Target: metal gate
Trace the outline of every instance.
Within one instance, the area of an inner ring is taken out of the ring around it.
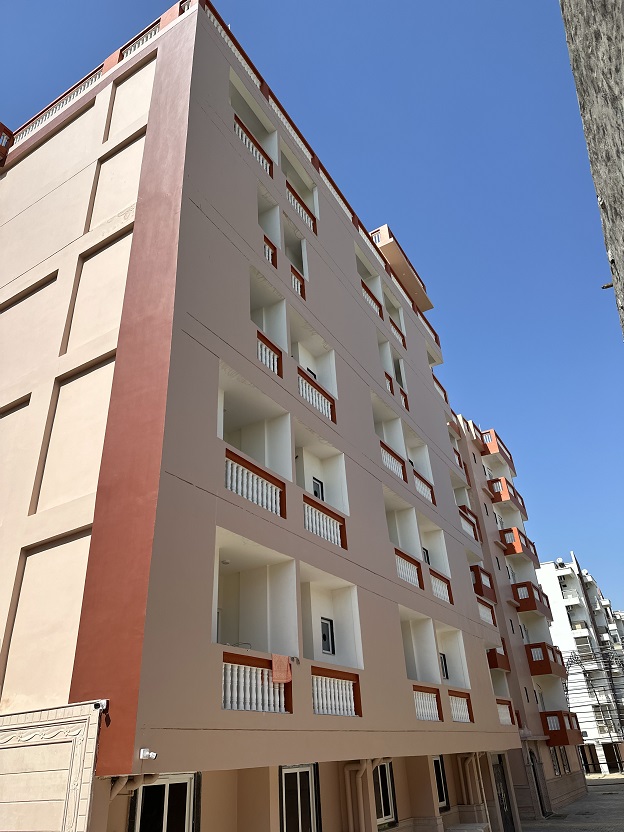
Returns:
[[[493,762],[493,770],[495,786],[501,815],[503,832],[516,832],[511,803],[509,795],[502,757],[498,754],[496,762]]]

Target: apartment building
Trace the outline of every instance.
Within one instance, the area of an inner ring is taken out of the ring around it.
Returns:
[[[562,558],[540,564],[538,574],[539,583],[549,595],[553,615],[550,627],[554,642],[560,646],[568,671],[567,689],[569,705],[577,713],[584,741],[580,749],[585,770],[589,773],[618,772],[624,770],[622,760],[624,756],[624,656],[622,650],[622,614],[615,611],[588,570],[583,568],[572,551],[568,562]]]
[[[479,531],[480,459],[494,459],[493,446],[454,413],[432,369],[442,362],[440,341],[425,314],[432,306],[426,286],[387,225],[370,234],[212,5],[180,2],[18,131],[3,130],[6,159],[0,181],[0,247],[3,257],[0,309],[3,367],[0,395],[1,532],[0,581],[0,829],[112,831],[254,829],[269,832],[368,832],[385,828],[520,831],[517,797],[527,774],[525,723],[537,734],[535,776],[581,783],[574,722],[553,682],[564,672],[539,620],[531,631],[531,656],[505,623],[521,606],[506,599],[493,565],[523,554],[521,532],[493,549]],[[530,720],[509,670],[517,654],[534,663],[549,713]],[[551,778],[548,743],[569,751]]]

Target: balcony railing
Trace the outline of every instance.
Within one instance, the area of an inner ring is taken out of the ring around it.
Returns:
[[[548,596],[542,591],[540,587],[529,581],[514,583],[512,587],[513,596],[518,603],[518,612],[536,612],[552,620],[552,614],[549,603]]]
[[[337,546],[346,549],[347,545],[345,519],[325,506],[322,502],[304,494],[303,498],[304,508],[304,527],[310,532]]]
[[[263,251],[265,259],[274,267],[277,268],[277,248],[268,237],[264,236],[263,247]]]
[[[532,676],[553,675],[563,678],[567,677],[567,673],[561,652],[558,648],[544,642],[524,645],[529,663],[529,668]]]
[[[296,294],[300,296],[304,300],[306,300],[306,294],[305,279],[298,271],[294,266],[291,266],[291,273],[292,287]]]
[[[397,454],[384,442],[380,440],[380,444],[381,456],[384,466],[390,470],[394,474],[405,482],[407,482],[407,471],[406,462]]]
[[[479,614],[480,618],[483,622],[496,627],[496,620],[494,611],[493,607],[477,598]]]
[[[455,433],[457,437],[462,437],[462,432],[459,423],[458,415],[451,408],[451,416],[447,423],[448,427]]]
[[[449,400],[448,395],[446,390],[440,382],[432,371],[432,375],[434,386],[437,391],[447,404],[449,404]]]
[[[273,682],[272,666],[271,661],[234,654],[224,654],[222,676],[222,708],[226,710],[235,710],[256,711],[272,713],[292,713],[291,692],[291,683]]]
[[[501,647],[492,648],[487,651],[488,665],[490,669],[501,670],[505,672],[510,672],[511,668],[509,658],[506,651],[504,639]]]
[[[566,711],[544,711],[540,714],[544,732],[549,738],[547,744],[550,746],[556,746],[579,745],[583,743],[583,739],[576,714]]]
[[[496,699],[497,708],[499,717],[500,724],[505,725],[511,725],[515,724],[513,713],[513,706],[511,701],[503,699]]]
[[[539,561],[536,549],[534,543],[528,539],[521,530],[516,527],[512,527],[499,531],[501,541],[505,544],[505,556],[523,555],[537,566],[539,565]]]
[[[496,594],[491,575],[478,564],[470,566],[472,578],[473,586],[475,593],[496,603],[497,599]]]
[[[430,569],[430,574],[432,587],[432,591],[435,597],[450,604],[454,604],[451,586],[451,581],[446,577]]]
[[[226,449],[225,468],[225,488],[270,512],[282,517],[286,517],[286,492],[284,483],[271,474],[233,451]]]
[[[137,51],[150,40],[158,34],[160,30],[160,20],[147,30],[138,36],[126,47],[121,50],[121,60],[125,59]]]
[[[318,667],[312,667],[312,686],[313,710],[315,714],[325,715],[348,716],[352,717],[361,716],[361,705],[358,675],[340,671],[335,671]]]
[[[453,691],[449,691],[449,698],[451,709],[452,720],[455,722],[469,723],[474,721],[471,703],[470,695],[466,693],[462,693]]]
[[[459,505],[458,510],[462,529],[471,537],[479,543],[481,539],[480,530],[477,518],[470,508],[464,505]]]
[[[385,375],[385,383],[387,391],[392,395],[394,394],[394,381],[392,377],[386,372]]]
[[[383,308],[381,303],[363,280],[361,282],[363,296],[366,301],[381,319],[383,319]]]
[[[259,330],[257,333],[257,356],[260,362],[266,366],[272,372],[281,377],[283,376],[282,357],[282,351],[274,344]]]
[[[511,470],[515,472],[515,467],[512,455],[504,443],[494,430],[491,429],[480,433],[484,449],[482,452],[484,455],[491,454],[499,454],[507,464]]]
[[[492,502],[496,503],[501,502],[510,502],[522,513],[525,518],[527,517],[526,506],[522,497],[509,480],[503,477],[488,480],[488,485],[492,498]]]
[[[237,115],[234,115],[234,132],[253,157],[270,177],[273,177],[273,161],[264,150],[248,128],[244,124]]]
[[[406,340],[404,334],[400,328],[390,316],[390,321],[391,329],[392,333],[402,346],[406,349]]]
[[[438,722],[443,720],[442,712],[440,691],[436,688],[430,688],[417,685],[413,686],[415,708],[417,719],[425,721],[434,721]]]
[[[400,387],[399,386],[400,401],[405,410],[409,411],[409,404],[408,397],[404,389]]]
[[[431,325],[423,313],[416,306],[415,311],[418,318],[423,325],[425,329],[438,346],[440,346],[440,340],[438,335],[434,328]]]
[[[420,562],[400,550],[395,548],[395,552],[397,572],[398,577],[406,582],[423,589],[424,585],[422,573],[422,566]]]
[[[453,448],[453,452],[455,461],[459,468],[463,471],[463,463],[461,455],[459,451],[455,448]]]
[[[335,399],[327,391],[305,372],[304,368],[298,367],[298,383],[299,395],[329,420],[336,423],[336,416]]]
[[[315,216],[303,201],[291,184],[287,181],[286,183],[288,200],[304,223],[317,235],[317,221]]]
[[[414,469],[413,470],[416,491],[424,498],[434,505],[437,505],[433,485],[425,478]]]

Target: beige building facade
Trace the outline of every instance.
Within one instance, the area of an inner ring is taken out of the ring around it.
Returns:
[[[0,178],[1,291],[0,483],[0,831],[57,829],[107,832],[254,828],[274,832],[362,832],[390,828],[519,831],[519,795],[527,776],[525,723],[536,738],[541,718],[518,703],[519,689],[491,656],[524,652],[506,633],[507,605],[492,567],[493,545],[479,530],[480,457],[488,453],[471,424],[455,416],[432,369],[442,361],[439,338],[424,315],[432,307],[425,285],[386,225],[370,235],[212,6],[183,1],[14,134],[3,128],[8,153]],[[581,788],[573,730],[556,744],[569,747],[569,777]],[[472,587],[485,570],[492,576],[494,599]],[[545,730],[534,742],[543,763],[550,738]],[[564,704],[553,693],[547,707],[563,714]],[[536,626],[536,639],[549,655],[548,638]]]

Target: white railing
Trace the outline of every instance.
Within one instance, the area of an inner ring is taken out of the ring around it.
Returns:
[[[492,585],[490,577],[488,573],[484,571],[480,571],[482,585],[488,588],[492,588]]]
[[[499,479],[492,481],[491,486],[493,492],[498,493],[502,492],[502,485],[501,481]]]
[[[471,722],[470,713],[467,698],[449,695],[451,709],[452,719],[455,722]]]
[[[338,546],[341,546],[341,527],[338,521],[308,503],[304,503],[304,525],[307,530],[316,535]]]
[[[292,266],[291,268],[291,273],[292,287],[296,293],[305,300],[305,287],[304,280],[303,276],[298,273]]]
[[[405,335],[392,318],[390,318],[391,330],[396,340],[405,348],[406,344]]]
[[[560,729],[560,721],[558,716],[554,715],[548,715],[546,718],[548,730],[559,731]]]
[[[517,591],[518,599],[520,600],[529,598],[529,591],[527,587],[525,586],[519,586],[517,587]]]
[[[16,145],[23,141],[32,133],[54,116],[83,94],[86,90],[93,86],[102,76],[102,70],[98,69],[81,83],[70,91],[62,98],[47,109],[36,118],[25,126],[15,134],[14,144]]]
[[[279,363],[280,355],[263,341],[259,339],[257,341],[257,356],[260,361],[275,374],[279,376]]]
[[[448,399],[447,394],[444,388],[440,383],[434,375],[433,380],[434,386],[437,391],[442,398],[448,403]]]
[[[121,56],[122,60],[128,57],[136,52],[159,32],[160,28],[160,20],[151,28],[122,51]]]
[[[543,651],[541,647],[532,647],[531,650],[532,659],[535,661],[544,661],[544,655]]]
[[[370,289],[368,289],[362,281],[362,292],[363,296],[367,303],[371,306],[378,316],[382,317],[382,309],[381,304],[373,294]]]
[[[271,175],[271,165],[265,156],[247,134],[246,132],[236,120],[234,126],[234,131],[244,145],[253,157],[260,165],[264,169],[267,174]],[[266,255],[266,243],[265,245],[265,257]]]
[[[511,544],[515,543],[515,536],[513,532],[513,531],[509,532],[505,532],[505,541],[507,544]]]
[[[448,584],[444,581],[434,575],[431,575],[432,590],[435,597],[439,599],[450,603],[450,597]]]
[[[433,329],[424,315],[418,308],[417,310],[417,316],[421,322],[428,333],[434,341],[434,342],[438,343],[438,337],[434,329]]]
[[[354,697],[354,682],[349,680],[313,675],[312,678],[313,710],[315,714],[346,716],[356,716]]]
[[[223,662],[222,689],[222,708],[228,710],[242,710],[281,713],[286,713],[285,702],[285,684],[273,682],[272,671],[268,669],[235,664]]]
[[[269,100],[271,106],[294,142],[296,143],[300,150],[310,162],[312,159],[312,155],[302,140],[285,115],[277,101],[276,102],[271,96]]]
[[[359,225],[358,230],[360,235],[365,242],[369,250],[373,255],[381,267],[381,268],[385,270],[385,261],[382,257],[376,246],[372,241],[367,231],[360,226]],[[406,296],[411,306],[411,300],[406,294]]]
[[[408,304],[412,310],[414,307],[414,303],[411,297],[407,293],[404,288],[393,273],[389,275],[393,283],[401,295]]]
[[[332,402],[306,379],[299,374],[298,383],[299,395],[308,402],[324,416],[331,420],[332,418]]]
[[[256,87],[260,88],[261,83],[260,79],[238,49],[226,31],[214,15],[207,5],[205,9],[207,15],[221,36],[239,61]]]
[[[564,600],[573,600],[579,598],[579,593],[575,590],[562,590],[562,596]]]
[[[400,397],[402,406],[407,410],[409,410],[409,406],[407,394],[405,392],[401,387],[400,390]]]
[[[338,203],[351,222],[353,216],[351,211],[339,194],[327,175],[321,167],[320,174],[321,180],[323,181]]]
[[[383,464],[393,473],[398,477],[403,480],[405,479],[404,472],[404,467],[400,460],[399,460],[382,445],[381,448],[381,456]]]
[[[500,703],[497,703],[498,714],[499,716],[499,720],[502,725],[511,725],[513,724],[510,710],[508,705]]]
[[[440,721],[440,717],[437,694],[433,692],[414,690],[414,699],[417,719],[429,721]]]
[[[494,619],[492,611],[490,607],[478,602],[479,614],[481,620],[489,624],[494,625]]]
[[[416,586],[420,586],[420,577],[418,568],[414,564],[398,555],[396,555],[396,564],[398,577],[411,584]]]
[[[226,457],[225,466],[225,487],[229,490],[259,506],[281,517],[281,489],[258,474],[250,470],[243,465]]]
[[[271,245],[265,239],[263,243],[263,251],[265,259],[272,265],[274,265],[275,248]]]
[[[433,503],[433,487],[426,481],[422,478],[414,470],[414,475],[415,485],[417,492],[422,496],[429,501]]]
[[[389,377],[387,373],[385,376],[385,382],[387,391],[391,394],[393,394],[393,383],[391,377]]]
[[[460,512],[460,522],[463,530],[471,537],[476,540],[478,540],[476,530],[472,523]]]
[[[287,188],[287,197],[289,202],[299,216],[310,229],[314,231],[314,220],[306,210],[299,199]]]

